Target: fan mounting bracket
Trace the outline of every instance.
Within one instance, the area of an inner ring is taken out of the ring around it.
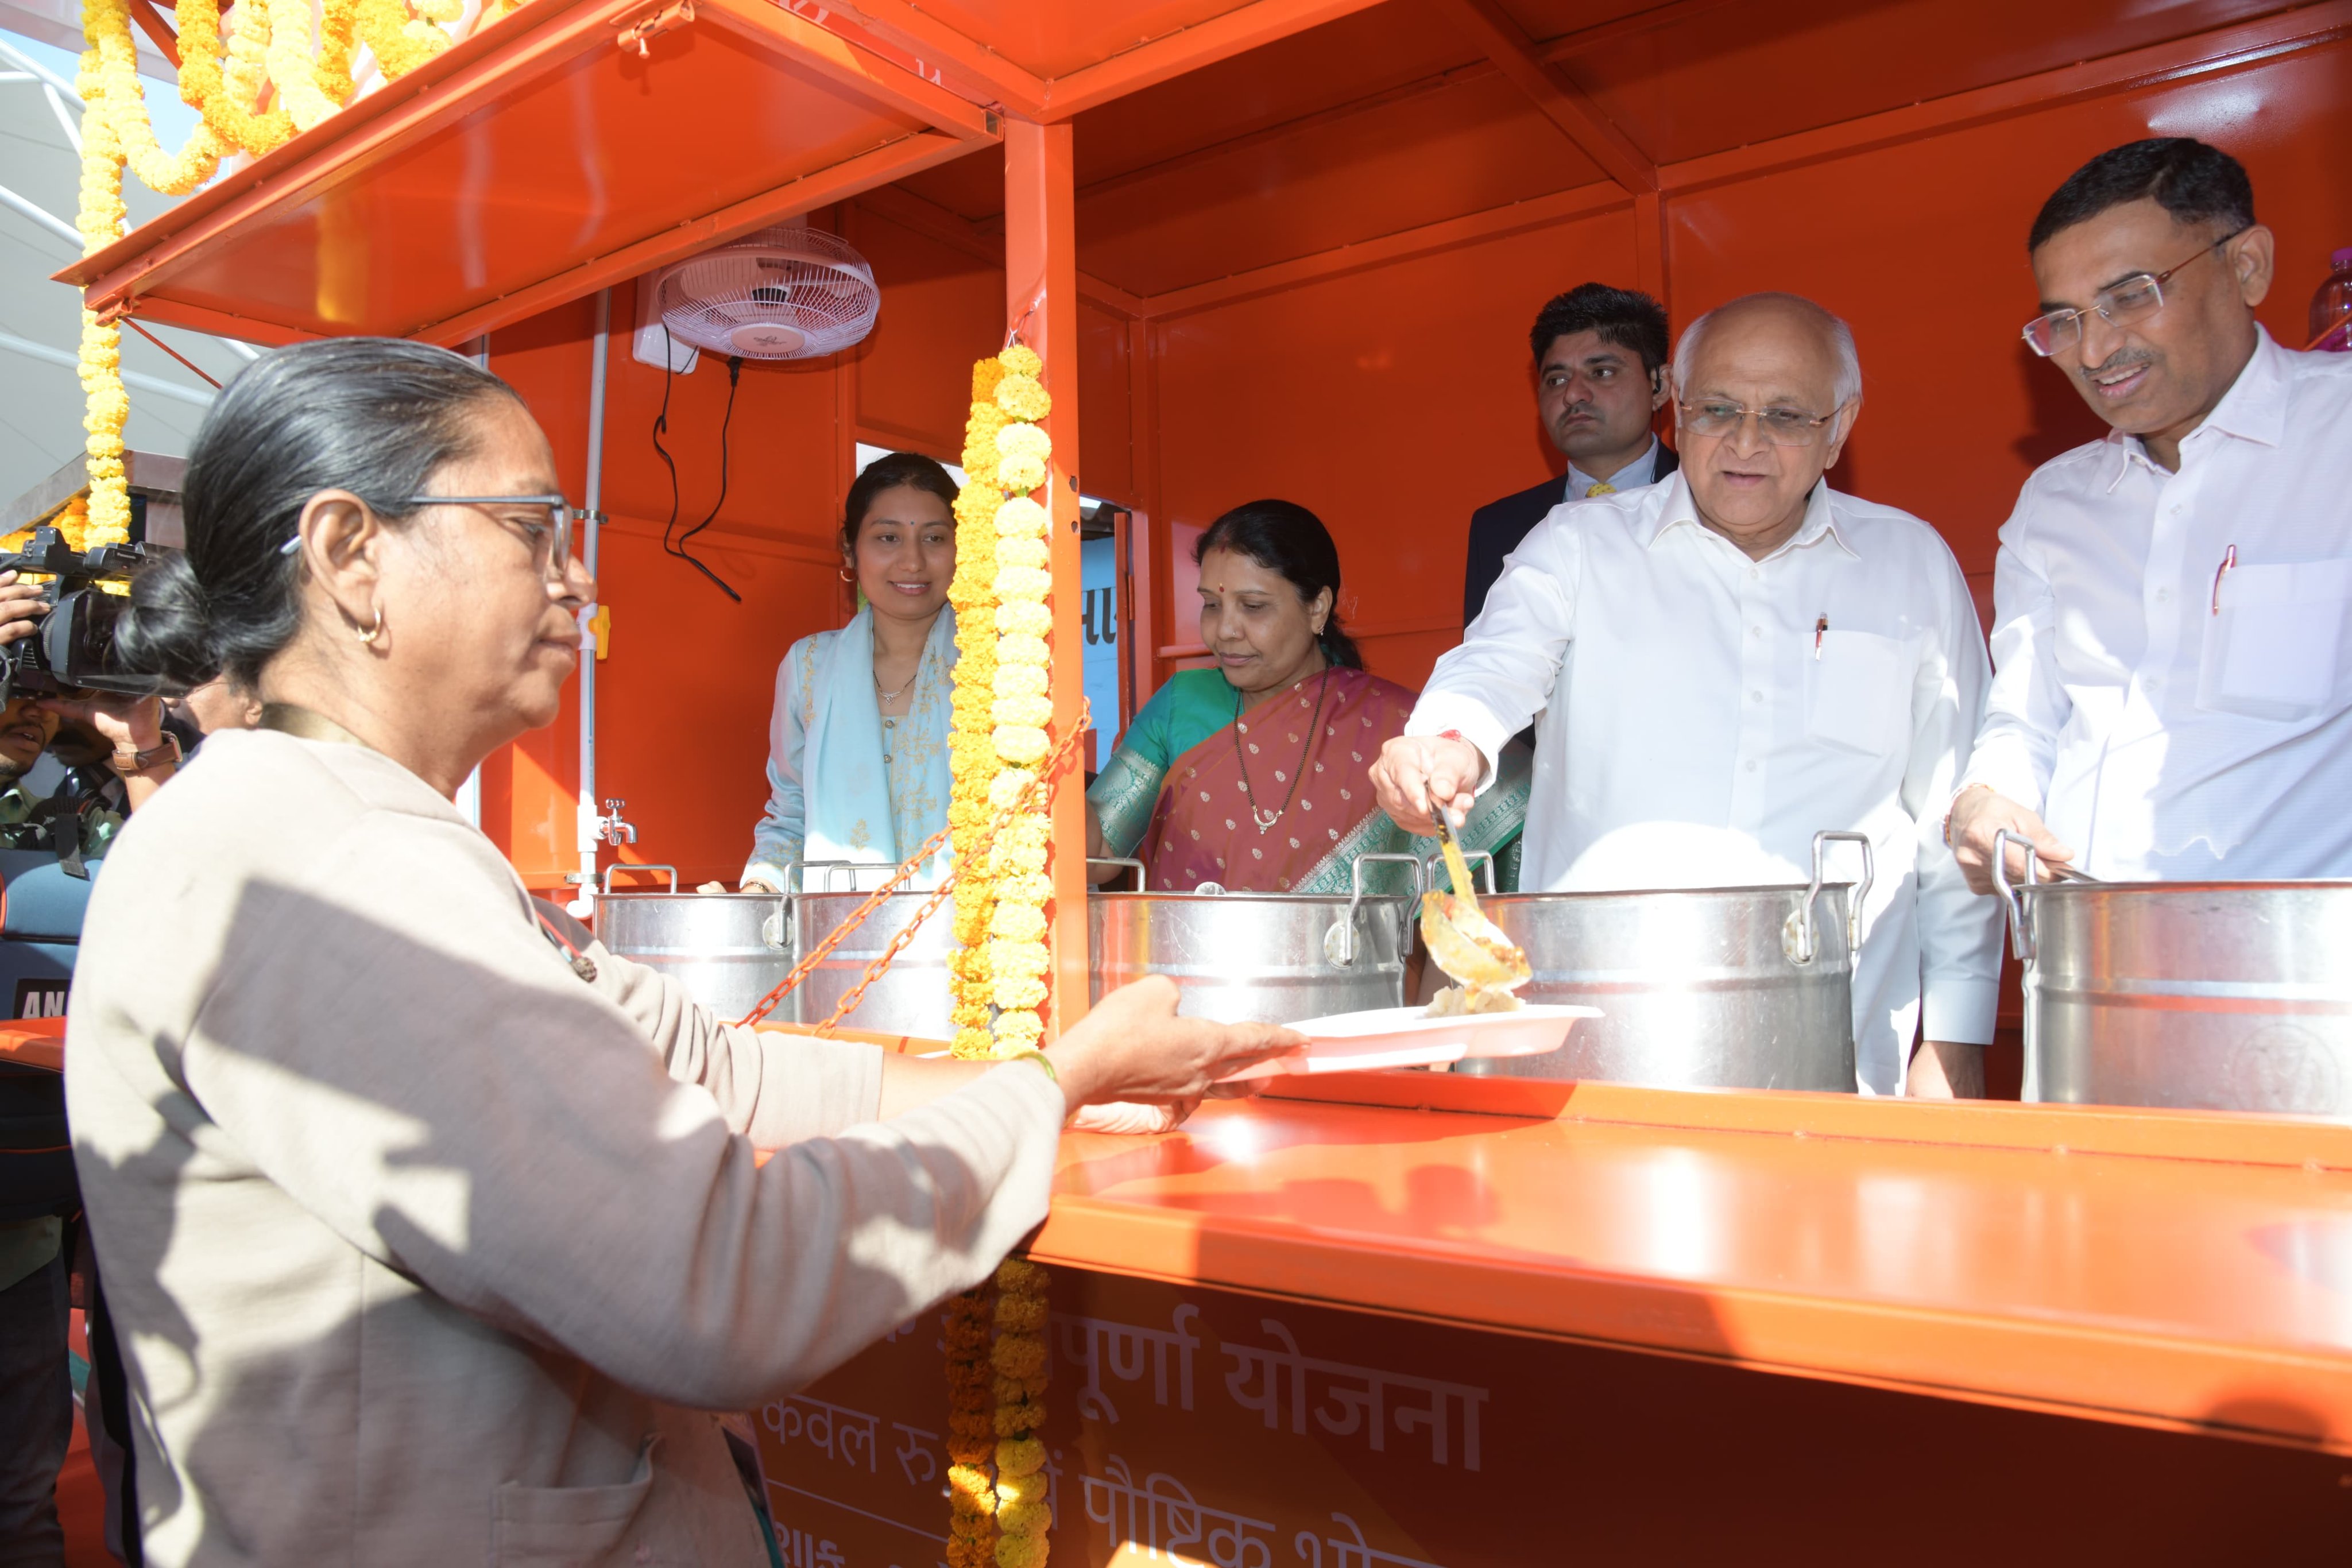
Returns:
[[[641,16],[623,26],[615,43],[625,53],[633,50],[642,57],[649,57],[649,39],[692,23],[695,18],[695,0],[673,0]]]

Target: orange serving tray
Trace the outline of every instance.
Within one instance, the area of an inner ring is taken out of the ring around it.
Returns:
[[[1521,1334],[1550,1337],[2026,1408],[2352,1452],[2352,1128],[2290,1118],[1761,1092],[1693,1092],[1403,1073],[1337,1078],[1204,1109],[1181,1132],[1150,1140],[1066,1135],[1053,1212],[1029,1250],[1038,1260]]]

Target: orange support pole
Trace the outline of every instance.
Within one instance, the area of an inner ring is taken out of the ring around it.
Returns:
[[[1013,120],[1005,125],[1007,323],[1042,356],[1054,410],[1043,423],[1054,444],[1048,480],[1051,517],[1053,737],[1057,741],[1083,722],[1083,632],[1081,622],[1078,456],[1080,449],[1072,128]],[[1077,758],[1053,797],[1051,874],[1055,889],[1048,937],[1052,964],[1046,1030],[1049,1040],[1086,1012],[1089,978],[1082,758]]]

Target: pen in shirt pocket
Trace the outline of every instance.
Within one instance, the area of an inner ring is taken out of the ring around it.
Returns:
[[[1816,662],[1820,661],[1823,639],[1829,628],[1829,620],[1825,613],[1818,618],[1814,632],[1813,649],[1813,657]]]

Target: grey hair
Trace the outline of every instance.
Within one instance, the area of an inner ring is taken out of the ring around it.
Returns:
[[[1686,392],[1689,375],[1706,332],[1717,315],[1746,306],[1765,301],[1791,305],[1815,319],[1828,340],[1837,365],[1832,389],[1835,404],[1840,409],[1860,397],[1864,387],[1858,352],[1852,329],[1846,321],[1811,299],[1783,292],[1762,292],[1738,298],[1699,316],[1685,329],[1675,346],[1673,361],[1674,389],[1678,399]]]

